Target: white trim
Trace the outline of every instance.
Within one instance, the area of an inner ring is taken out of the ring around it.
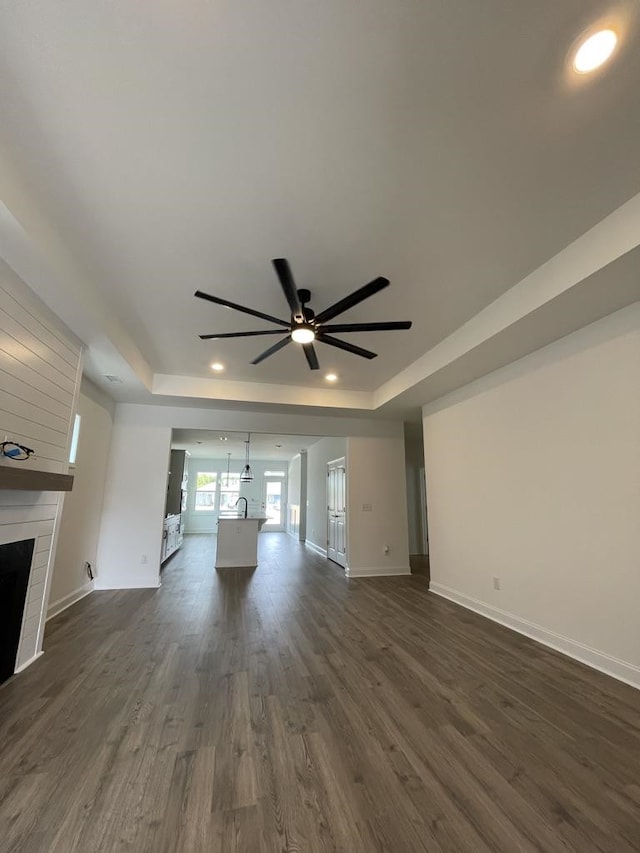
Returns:
[[[390,567],[382,566],[372,566],[374,567],[349,568],[345,568],[345,575],[349,578],[373,577],[394,576],[403,576],[410,575],[411,571],[409,566],[394,566]]]
[[[217,559],[215,565],[215,569],[222,568],[249,568],[253,569],[257,568],[257,563],[243,565],[239,565],[236,559],[230,558],[225,559]]]
[[[431,582],[429,586],[429,591],[534,640],[607,675],[640,689],[640,667],[604,653],[507,612],[491,606],[440,584]]]
[[[50,604],[47,610],[46,621],[57,615],[91,593],[94,588],[94,581],[92,580],[65,596]]]
[[[44,651],[40,650],[35,655],[15,669],[14,675],[17,675],[28,667],[44,654]]]
[[[139,583],[129,584],[110,584],[105,586],[97,585],[93,588],[97,591],[118,590],[141,589],[156,589],[161,587],[161,582],[154,584],[143,584]]]
[[[309,540],[305,540],[304,544],[308,548],[323,557],[327,558],[327,550],[317,545]]]

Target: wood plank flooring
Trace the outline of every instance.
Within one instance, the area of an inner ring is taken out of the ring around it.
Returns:
[[[640,849],[640,693],[434,596],[422,576],[346,581],[341,571],[283,534],[262,534],[258,570],[213,570],[213,538],[192,536],[164,568],[162,589],[95,593],[49,622],[43,658],[0,688],[0,850],[4,853],[91,853],[121,851],[140,853],[379,853],[514,853],[518,851],[637,853]]]

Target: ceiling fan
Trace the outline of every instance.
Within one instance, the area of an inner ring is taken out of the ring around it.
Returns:
[[[250,364],[258,364],[293,341],[301,344],[310,370],[319,370],[319,362],[313,345],[315,341],[335,347],[367,359],[374,359],[378,354],[332,336],[336,332],[358,332],[409,329],[412,325],[411,321],[397,321],[366,323],[326,324],[331,320],[389,285],[389,280],[380,276],[316,315],[308,305],[311,295],[309,290],[296,287],[287,259],[273,259],[273,264],[291,313],[291,319],[287,321],[198,290],[194,295],[199,298],[278,324],[281,328],[265,330],[206,334],[198,336],[204,340],[247,337],[267,335],[285,335],[282,339],[256,357]]]

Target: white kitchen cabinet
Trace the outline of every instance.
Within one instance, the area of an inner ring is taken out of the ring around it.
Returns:
[[[182,543],[181,516],[173,514],[166,517],[164,521],[162,556],[162,562],[170,556],[180,547]]]

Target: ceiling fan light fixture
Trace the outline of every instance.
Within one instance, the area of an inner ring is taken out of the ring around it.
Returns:
[[[333,336],[334,332],[356,333],[411,329],[412,321],[392,321],[356,323],[327,323],[389,286],[389,280],[380,276],[352,292],[317,314],[309,306],[311,292],[305,288],[297,288],[287,260],[283,258],[276,258],[272,262],[289,310],[289,321],[199,290],[193,294],[197,297],[273,323],[281,328],[205,334],[198,335],[203,340],[213,340],[271,335],[283,336],[278,341],[252,360],[250,365],[257,365],[278,352],[293,341],[299,344],[310,370],[317,371],[320,367],[314,343],[321,343],[369,360],[378,357],[376,353]]]
[[[293,329],[291,333],[291,337],[294,342],[302,344],[307,344],[312,342],[315,340],[316,334],[315,330],[310,324],[300,324]]]

